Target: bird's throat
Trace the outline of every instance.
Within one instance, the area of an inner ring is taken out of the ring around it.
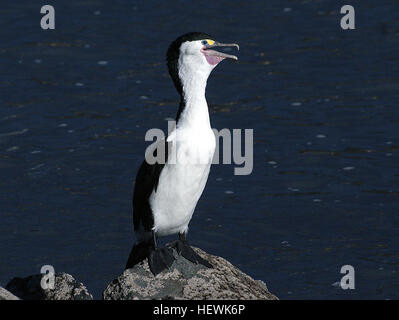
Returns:
[[[177,118],[177,124],[180,126],[190,126],[201,127],[205,126],[210,127],[209,113],[205,93],[208,75],[197,74],[192,76],[185,77],[181,77],[182,89],[181,100]]]

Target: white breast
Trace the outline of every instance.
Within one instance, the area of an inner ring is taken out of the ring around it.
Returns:
[[[171,148],[168,155],[168,160],[160,175],[157,191],[152,193],[150,197],[150,203],[154,217],[154,231],[160,236],[178,233],[186,231],[197,203],[205,187],[215,149],[215,137],[212,130],[208,127],[200,132],[190,129],[178,128],[169,136],[168,140],[171,144]]]

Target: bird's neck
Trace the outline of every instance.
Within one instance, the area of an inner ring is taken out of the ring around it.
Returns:
[[[210,127],[210,122],[207,102],[205,96],[206,85],[209,74],[198,72],[183,72],[180,75],[182,86],[181,98],[179,110],[177,116],[177,126],[184,127],[188,126],[191,127]]]

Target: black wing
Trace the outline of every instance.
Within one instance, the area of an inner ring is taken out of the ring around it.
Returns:
[[[140,167],[136,177],[133,199],[133,217],[134,229],[135,231],[139,229],[140,225],[142,225],[145,231],[151,231],[154,225],[153,213],[149,202],[149,198],[153,191],[157,189],[160,175],[168,158],[168,151],[169,143],[162,139],[153,152],[153,156],[157,158],[157,151],[165,152],[164,160],[162,163],[148,164],[145,159]]]

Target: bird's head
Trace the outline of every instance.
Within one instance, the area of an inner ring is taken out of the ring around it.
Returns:
[[[239,50],[238,44],[228,44],[217,42],[208,34],[197,32],[192,32],[183,35],[173,41],[168,50],[167,55],[167,61],[169,72],[179,93],[181,94],[184,83],[196,77],[206,80],[210,73],[216,65],[226,58],[228,59],[239,60],[236,56],[215,50],[219,47],[235,47]]]

